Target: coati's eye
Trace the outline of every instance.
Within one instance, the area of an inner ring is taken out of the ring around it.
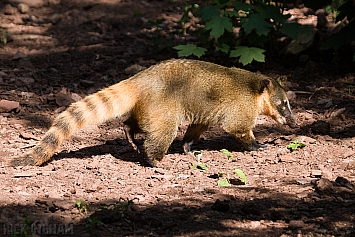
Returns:
[[[281,100],[276,100],[275,103],[276,106],[279,106],[283,104]]]

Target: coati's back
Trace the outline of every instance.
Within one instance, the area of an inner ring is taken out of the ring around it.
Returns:
[[[228,68],[207,62],[194,60],[180,60],[166,61],[144,71],[140,76],[135,78],[136,82],[148,93],[143,93],[144,98],[144,106],[146,107],[158,103],[161,107],[162,103],[178,109],[183,114],[185,118],[192,123],[218,123],[222,114],[229,111],[224,111],[231,108],[222,105],[232,103],[239,108],[228,112],[243,113],[245,117],[250,112],[252,117],[256,116],[260,111],[256,110],[250,110],[251,107],[257,108],[257,95],[260,82],[265,76],[250,72],[242,69],[234,68]]]

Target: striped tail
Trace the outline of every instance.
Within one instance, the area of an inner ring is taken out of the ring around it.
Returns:
[[[40,165],[48,161],[59,147],[63,141],[69,137],[78,130],[88,125],[100,124],[108,120],[122,115],[128,112],[133,108],[137,101],[137,88],[131,80],[126,80],[88,96],[82,100],[71,105],[55,119],[51,127],[40,142],[28,153],[22,156],[14,158],[10,162],[10,166],[29,165]]]

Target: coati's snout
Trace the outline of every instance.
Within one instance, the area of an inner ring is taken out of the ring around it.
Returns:
[[[269,115],[281,124],[286,124],[290,127],[293,128],[297,128],[298,126],[295,120],[295,118],[291,110],[288,98],[285,91],[277,81],[270,81],[272,82],[267,85],[269,95],[269,99],[270,103],[265,103],[265,104],[270,107],[265,111],[267,111],[267,115]]]
[[[278,102],[276,108],[278,116],[277,115],[275,120],[282,124],[286,124],[291,128],[297,128],[298,126],[296,122],[295,118],[290,108],[289,102],[286,98],[286,100]]]

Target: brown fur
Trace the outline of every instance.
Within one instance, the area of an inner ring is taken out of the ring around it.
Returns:
[[[187,120],[191,123],[183,140],[185,152],[189,152],[191,144],[212,124],[219,124],[228,132],[234,135],[244,146],[248,150],[257,150],[261,145],[256,142],[252,130],[255,125],[257,116],[261,114],[269,115],[277,121],[283,124],[288,124],[292,127],[296,126],[285,92],[276,81],[263,75],[236,68],[228,68],[207,62],[192,60],[168,60],[147,69],[128,79],[86,97],[81,101],[73,104],[55,119],[52,126],[41,141],[28,153],[11,161],[11,165],[40,165],[48,161],[63,141],[79,129],[88,124],[99,124],[109,119],[128,114],[129,118],[125,124],[126,135],[131,145],[136,149],[134,142],[134,134],[143,131],[146,135],[144,146],[148,162],[153,166],[162,159],[176,135],[179,125],[183,120]]]

